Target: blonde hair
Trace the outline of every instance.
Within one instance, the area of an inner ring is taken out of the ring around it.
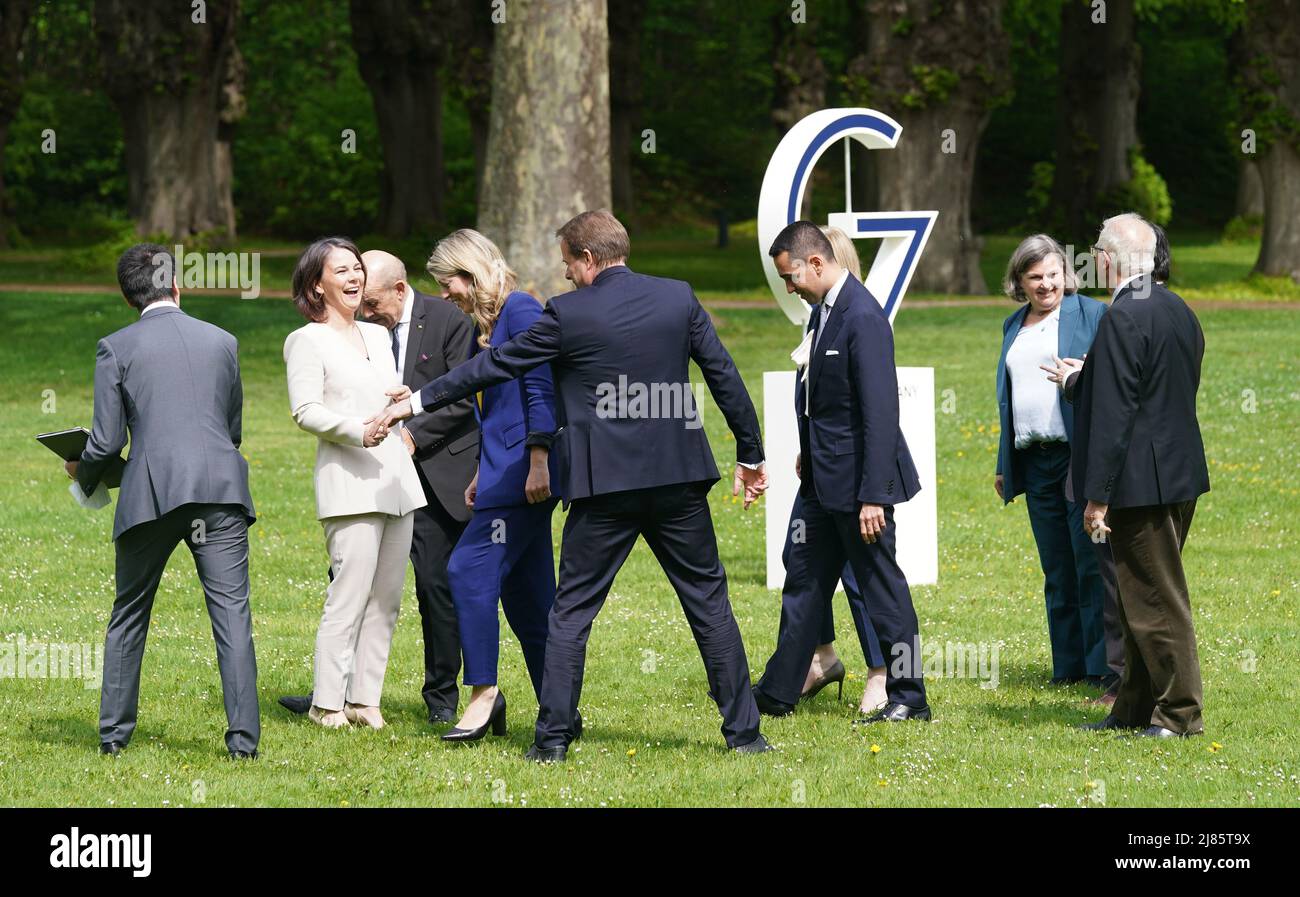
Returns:
[[[836,261],[845,268],[857,279],[861,282],[861,264],[857,249],[852,240],[845,232],[836,227],[822,227],[821,230],[830,242]]]
[[[484,348],[489,346],[492,331],[507,296],[517,285],[517,274],[506,262],[501,252],[494,242],[476,230],[465,228],[452,232],[436,245],[426,265],[427,272],[443,286],[449,278],[459,274],[470,281],[469,298],[466,303],[456,302],[473,319],[479,331],[478,344]]]

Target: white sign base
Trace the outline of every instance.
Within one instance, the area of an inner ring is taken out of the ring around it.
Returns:
[[[896,540],[898,561],[910,585],[935,584],[938,578],[934,368],[902,367],[897,369],[900,405],[900,425],[919,475],[922,491],[912,499],[895,507],[894,518],[898,530]],[[767,588],[781,589],[785,575],[782,553],[798,484],[794,462],[799,450],[798,431],[794,408],[795,371],[790,371],[764,372],[764,411],[765,451],[769,486],[763,500],[766,505]]]

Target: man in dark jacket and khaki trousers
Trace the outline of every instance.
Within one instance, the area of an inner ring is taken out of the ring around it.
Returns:
[[[1195,408],[1205,341],[1197,317],[1184,301],[1151,277],[1155,235],[1143,218],[1128,214],[1106,220],[1094,249],[1099,279],[1113,289],[1115,297],[1076,380],[1066,385],[1075,406],[1076,443],[1072,461],[1074,486],[1087,500],[1083,523],[1095,538],[1107,537],[1115,557],[1125,652],[1125,669],[1114,704],[1105,720],[1084,727],[1095,730],[1136,729],[1149,738],[1185,736],[1202,733],[1202,685],[1188,587],[1181,558],[1198,497],[1209,490],[1208,472]]]

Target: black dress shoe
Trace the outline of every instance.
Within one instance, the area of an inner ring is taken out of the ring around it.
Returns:
[[[429,711],[428,723],[436,725],[439,724],[455,722],[457,718],[455,710],[446,708],[436,708]]]
[[[470,729],[462,729],[455,726],[441,736],[441,740],[449,742],[470,742],[481,740],[490,728],[494,736],[503,736],[507,735],[506,712],[506,701],[502,693],[498,691],[495,696],[492,710],[486,722],[480,726]]]
[[[237,750],[228,752],[231,760],[257,760],[259,755],[257,750],[249,751]]]
[[[122,753],[125,748],[125,744],[119,742],[112,741],[100,744],[100,753],[104,755],[116,756]]]
[[[1153,725],[1134,733],[1134,737],[1167,738],[1184,738],[1202,734],[1201,732],[1190,733],[1184,732],[1179,732],[1157,725]]]
[[[581,738],[583,733],[583,720],[580,712],[577,712],[575,716],[575,732],[573,740],[577,740]]]
[[[752,686],[752,693],[759,712],[768,716],[779,717],[791,714],[795,709],[793,705],[773,699],[764,694],[757,686]]]
[[[312,705],[313,695],[310,694],[305,696],[298,696],[290,695],[282,696],[278,699],[278,703],[283,707],[293,713],[299,715],[306,714]]]
[[[1086,677],[1082,676],[1063,676],[1059,677],[1054,677],[1050,679],[1050,684],[1055,685],[1070,685],[1077,684],[1084,681]]]
[[[915,708],[895,702],[891,702],[866,718],[854,720],[853,725],[863,725],[884,722],[899,722],[911,720],[931,721],[932,715],[929,707]]]
[[[766,741],[760,733],[754,741],[741,745],[740,744],[731,749],[736,753],[747,754],[768,752],[776,749]]]
[[[1142,728],[1141,726],[1133,726],[1125,723],[1117,717],[1112,714],[1108,714],[1105,718],[1096,722],[1082,724],[1077,727],[1081,730],[1092,731],[1125,730],[1130,730]]]
[[[525,759],[540,763],[561,763],[566,761],[567,747],[563,745],[549,748],[542,748],[533,743],[526,752]]]

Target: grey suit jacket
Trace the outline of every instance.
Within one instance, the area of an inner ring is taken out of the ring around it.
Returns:
[[[243,400],[236,338],[215,326],[191,317],[178,308],[167,306],[146,312],[140,320],[98,341],[93,426],[78,468],[78,481],[87,495],[97,487],[109,462],[120,453],[130,436],[130,454],[123,473],[113,531],[114,540],[133,527],[159,518],[185,503],[240,505],[251,524],[256,516],[248,485],[248,465],[240,452]]]

